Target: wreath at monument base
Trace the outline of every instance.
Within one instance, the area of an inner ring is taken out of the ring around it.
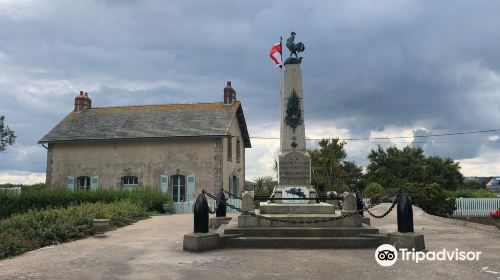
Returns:
[[[301,198],[307,198],[305,193],[301,190],[303,189],[297,188],[292,188],[290,189],[285,191],[286,193],[297,196]]]

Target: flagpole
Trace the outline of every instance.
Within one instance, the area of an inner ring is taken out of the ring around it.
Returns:
[[[283,125],[283,121],[281,118],[283,118],[283,114],[284,90],[284,75],[285,67],[283,57],[283,51],[282,40],[282,36],[280,36],[280,40],[281,58],[281,65],[282,65],[281,69],[281,73],[282,75],[280,83],[281,85],[280,94],[280,138],[282,137],[282,133],[283,127],[281,127]],[[280,152],[282,151],[281,142],[280,140]]]
[[[282,76],[281,78],[282,78],[280,82],[281,84],[281,92],[283,92],[283,87],[284,87],[283,83],[283,79],[284,73],[283,75],[284,71],[283,56],[282,39],[282,36],[280,36],[280,56],[281,56],[280,58],[281,66],[280,68]],[[281,101],[280,99],[280,103],[281,105]]]
[[[281,62],[280,60],[281,65],[280,69],[281,73],[280,82],[280,99],[279,104],[280,108],[280,139],[283,129],[283,122],[281,119],[282,117],[283,119],[283,104],[281,104],[283,101],[283,73],[285,66],[284,64],[283,66],[283,38],[284,37],[280,36],[280,56]],[[280,154],[282,149],[281,144],[281,140],[280,143]]]

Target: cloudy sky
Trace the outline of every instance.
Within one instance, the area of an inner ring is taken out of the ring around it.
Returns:
[[[411,138],[415,135],[424,135],[500,128],[500,1],[355,1],[147,1],[58,1],[0,0],[0,112],[18,136],[16,144],[0,155],[0,182],[32,183],[45,180],[46,150],[35,143],[73,109],[73,97],[81,90],[89,91],[94,106],[221,101],[225,81],[231,80],[242,103],[251,136],[279,137],[279,70],[273,68],[268,54],[271,45],[294,30],[297,34],[296,41],[304,41],[306,48],[302,66],[307,138],[329,137],[354,138],[406,136],[410,138],[386,140],[348,141],[346,147],[350,159],[365,167],[367,154],[380,143],[384,146],[422,145],[428,155],[448,156],[460,161],[464,175],[500,175],[500,133],[482,133],[451,137]],[[280,141],[252,139],[253,148],[247,150],[247,179],[272,174],[272,160],[277,154]],[[308,141],[308,148],[318,144],[314,141]]]

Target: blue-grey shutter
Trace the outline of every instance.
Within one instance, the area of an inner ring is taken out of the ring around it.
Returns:
[[[91,190],[96,191],[99,186],[99,176],[93,176],[91,179]]]
[[[234,192],[233,194],[237,196],[240,196],[240,192],[239,194],[240,190],[239,181],[239,177],[235,177],[236,179],[236,181],[232,183],[236,186],[234,188]],[[233,179],[234,181],[234,178]]]
[[[194,200],[195,184],[195,176],[193,175],[188,175],[187,178],[187,201],[192,201]]]
[[[74,177],[70,176],[68,176],[67,179],[67,189],[70,191],[74,191],[75,179]]]
[[[161,175],[161,192],[164,193],[168,193],[168,181],[169,177],[166,175]]]

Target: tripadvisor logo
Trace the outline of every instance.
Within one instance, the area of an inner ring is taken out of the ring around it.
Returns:
[[[401,261],[413,261],[417,263],[424,260],[431,261],[478,261],[479,257],[482,252],[478,251],[462,251],[457,248],[454,250],[443,249],[438,251],[427,251],[427,252],[404,249],[399,249],[399,251],[393,246],[389,244],[383,244],[378,247],[375,252],[375,259],[379,265],[387,267],[395,264],[398,259],[398,255]]]
[[[392,266],[397,260],[398,253],[395,247],[389,244],[383,244],[378,247],[375,252],[375,259],[379,265],[384,266]]]

